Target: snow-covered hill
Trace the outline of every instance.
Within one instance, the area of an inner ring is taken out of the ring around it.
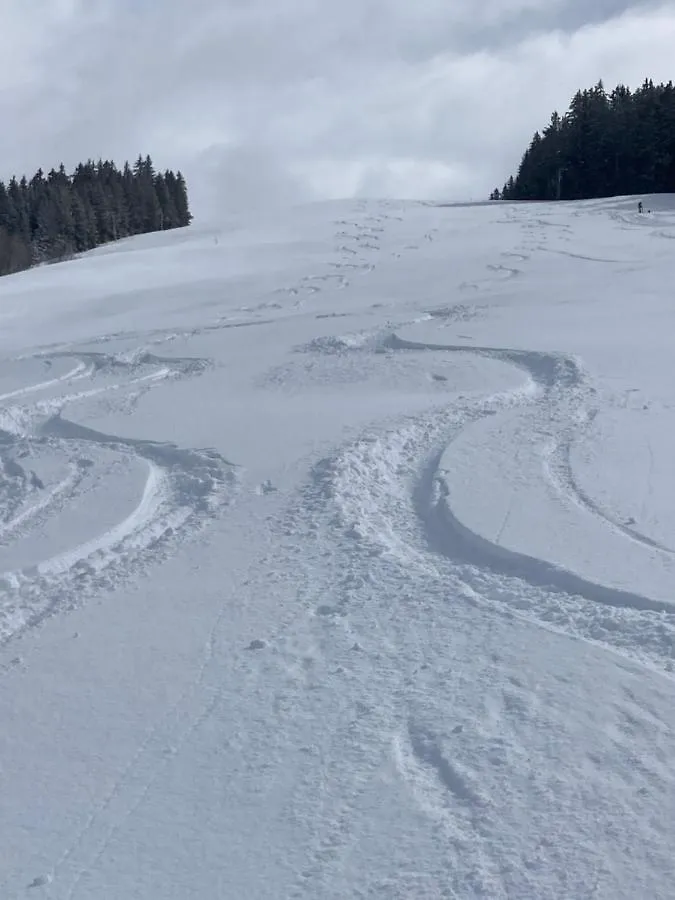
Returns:
[[[67,900],[151,900],[410,898],[610,900],[671,897],[675,880],[675,391],[673,277],[675,270],[675,199],[643,198],[650,214],[637,215],[637,198],[555,205],[429,205],[389,202],[327,203],[121,242],[67,263],[0,280],[0,895]]]

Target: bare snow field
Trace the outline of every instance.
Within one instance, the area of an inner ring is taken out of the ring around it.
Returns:
[[[430,205],[381,201],[326,203],[123,241],[65,263],[0,280],[0,899],[5,900],[340,900],[351,899],[629,900],[674,897],[675,865],[675,198],[643,197],[650,214],[637,215],[637,197],[563,204]]]

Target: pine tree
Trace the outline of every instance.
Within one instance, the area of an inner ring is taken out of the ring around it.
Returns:
[[[14,176],[9,182],[8,191],[12,209],[13,219],[9,227],[10,234],[17,235],[28,244],[31,235],[29,206],[27,200],[27,185],[24,177],[19,183]]]
[[[189,225],[192,219],[192,216],[189,210],[189,206],[186,182],[180,170],[176,174],[173,196],[178,216],[178,225],[181,227]]]
[[[174,199],[169,190],[164,173],[156,173],[154,180],[155,191],[159,205],[161,216],[161,221],[160,228],[165,230],[179,226],[179,218]]]

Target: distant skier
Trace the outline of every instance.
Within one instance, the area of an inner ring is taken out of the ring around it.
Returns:
[[[643,212],[643,205],[641,201],[638,204],[638,210],[639,214],[642,214]]]

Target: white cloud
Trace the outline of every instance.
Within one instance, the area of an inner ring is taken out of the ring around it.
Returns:
[[[486,0],[478,5],[472,0],[343,0],[338,4],[317,0],[162,0],[33,0],[29,5],[12,0],[0,33],[0,112],[3,124],[0,165],[3,176],[64,162],[70,167],[85,156],[123,158],[150,151],[158,165],[184,168],[197,212],[216,207],[358,193],[430,198],[482,198],[513,171],[534,129],[545,125],[553,108],[564,111],[574,91],[603,78],[609,88],[619,81],[637,86],[645,77],[668,81],[675,38],[675,3],[626,9],[623,0]]]

